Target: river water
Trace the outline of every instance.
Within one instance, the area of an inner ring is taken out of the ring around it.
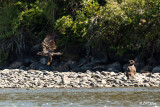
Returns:
[[[101,107],[114,107],[116,106],[121,107],[119,106],[133,107],[140,106],[147,107],[151,106],[152,107],[160,107],[160,88],[96,88],[94,89],[0,89],[0,106],[5,107],[42,107],[49,107],[56,106],[61,107],[63,106],[68,107],[72,106],[73,107],[83,106],[90,107],[96,106]]]

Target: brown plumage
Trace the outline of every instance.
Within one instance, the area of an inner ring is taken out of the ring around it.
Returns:
[[[55,52],[53,51],[57,48],[56,43],[56,34],[48,34],[45,38],[42,43],[43,51],[43,52],[47,53],[48,52]]]
[[[42,43],[42,48],[43,48],[42,52],[39,52],[37,53],[38,55],[47,56],[49,57],[49,61],[48,61],[47,65],[50,65],[52,61],[52,56],[57,55],[61,55],[61,53],[59,52],[55,52],[55,49],[57,49],[56,43],[56,39],[57,35],[54,33],[50,33],[52,34],[48,34],[45,38]]]
[[[126,75],[129,80],[129,78],[133,79],[136,73],[136,69],[134,65],[135,63],[135,61],[133,60],[129,60],[129,64],[130,63],[128,67],[127,66],[127,70]]]

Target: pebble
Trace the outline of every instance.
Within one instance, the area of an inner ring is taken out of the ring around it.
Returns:
[[[104,87],[108,88],[109,87],[160,87],[160,73],[143,74],[139,73],[136,74],[134,79],[132,80],[127,79],[126,75],[125,74],[120,72],[118,73],[105,71],[99,72],[100,71],[93,72],[89,70],[88,69],[85,73],[77,72],[79,73],[73,72],[65,72],[51,71],[41,70],[43,71],[37,70],[31,70],[11,69],[3,69],[5,70],[0,70],[0,88],[28,88],[26,89],[33,88],[87,88]]]

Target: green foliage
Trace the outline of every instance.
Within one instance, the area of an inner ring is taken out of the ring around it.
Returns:
[[[85,44],[88,38],[87,34],[88,32],[89,22],[92,20],[89,20],[95,13],[98,9],[99,8],[99,4],[98,3],[93,1],[94,0],[86,1],[88,0],[83,0],[82,4],[80,4],[84,6],[79,10],[78,9],[75,13],[76,15],[72,17],[71,15],[65,16],[64,16],[56,21],[55,28],[58,31],[62,34],[59,39],[59,46],[62,47],[66,47],[64,48],[69,52],[72,47],[80,50],[84,50],[86,44]],[[78,51],[79,53],[77,54],[82,54]],[[95,3],[90,3],[93,2]],[[73,20],[74,19],[76,20]]]
[[[157,45],[154,45],[160,43],[155,41],[159,38],[159,32],[160,32],[159,28],[160,20],[159,22],[160,5],[160,1],[154,0],[124,0],[126,1],[120,0],[108,0],[105,5],[101,6],[99,3],[94,0],[81,0],[83,1],[81,5],[82,7],[77,10],[76,12],[76,16],[70,17],[68,18],[72,21],[68,21],[67,16],[63,16],[63,17],[57,20],[55,28],[62,34],[62,40],[68,36],[68,35],[72,38],[78,37],[81,42],[90,43],[95,50],[98,50],[99,48],[103,48],[103,50],[107,50],[107,52],[115,51],[117,54],[122,55],[125,53],[141,53],[147,51],[148,51],[148,54],[153,53],[152,50],[157,50]],[[65,46],[69,43],[65,42],[64,44]],[[77,43],[80,43],[78,40]],[[74,41],[70,41],[68,42],[72,42]]]
[[[67,31],[65,31],[73,26],[73,21],[71,17],[69,16],[64,16],[58,20],[57,21],[55,26],[57,29],[58,30],[63,34],[66,34]]]
[[[5,5],[0,9],[0,32],[0,44],[1,42],[0,49],[4,50],[2,52],[9,50],[9,52],[15,52],[18,54],[22,54],[22,51],[24,51],[27,45],[31,46],[36,43],[40,42],[43,38],[42,39],[41,34],[45,34],[43,33],[49,31],[47,30],[50,25],[39,1],[39,0],[34,1],[36,2],[28,2],[21,0],[22,1],[15,0],[7,4],[4,2]]]
[[[9,7],[5,7],[0,10],[0,15],[1,13],[0,17],[0,21],[1,19],[0,24],[0,41],[2,39],[9,38],[13,35],[14,31],[13,33],[12,29],[14,25],[15,21],[18,11],[17,7],[13,5]]]
[[[3,52],[9,50],[8,52],[12,52],[11,50],[16,50],[19,52],[27,46],[31,46],[41,41],[49,30],[53,31],[57,31],[59,34],[59,39],[58,46],[63,50],[73,52],[73,50],[77,50],[78,54],[83,53],[87,45],[91,45],[94,51],[104,51],[108,53],[115,53],[119,55],[129,54],[131,56],[137,53],[148,56],[148,57],[160,53],[160,14],[160,0],[64,0],[37,0],[33,1],[19,0],[1,0],[0,3],[0,50],[2,50],[0,54],[2,56],[4,56]]]
[[[29,30],[30,32],[37,33],[41,31],[44,27],[46,25],[47,19],[43,11],[40,7],[39,5],[40,5],[38,0],[33,4],[25,4],[27,3],[17,2],[16,4],[18,7],[22,9],[23,10],[19,13],[17,22],[14,27],[15,32],[18,29]]]

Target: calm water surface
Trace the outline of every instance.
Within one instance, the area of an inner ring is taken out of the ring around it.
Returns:
[[[155,107],[160,107],[160,88],[97,88],[95,89],[33,89],[28,89],[30,90],[24,89],[0,89],[0,106],[5,107],[23,107],[21,106],[28,107],[40,107],[38,106],[49,107],[56,106],[61,107],[63,106],[68,107],[72,106],[73,107],[84,106],[91,107],[95,106],[102,107],[117,107],[121,106],[132,107],[140,107],[138,106],[146,107],[150,107],[148,106]]]

